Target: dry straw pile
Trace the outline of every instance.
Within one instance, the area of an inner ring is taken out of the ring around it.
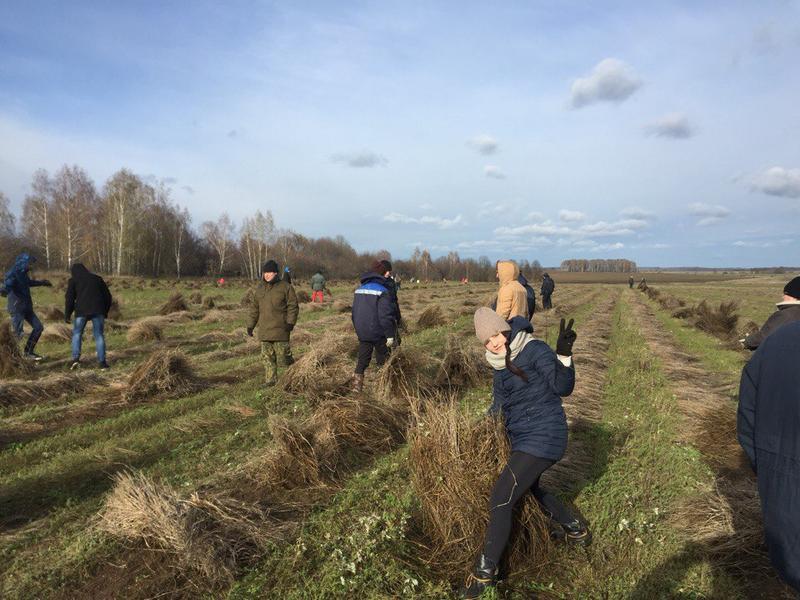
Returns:
[[[67,395],[81,393],[92,387],[103,383],[103,379],[95,373],[87,372],[86,373],[53,375],[32,381],[18,382],[12,382],[0,385],[0,406],[10,406],[36,403],[54,399]]]
[[[168,315],[172,313],[188,310],[188,306],[183,296],[180,292],[174,292],[168,299],[159,309],[159,315]]]
[[[170,349],[156,351],[147,360],[136,367],[130,375],[127,388],[122,398],[127,402],[133,402],[145,400],[151,396],[159,394],[181,395],[190,393],[198,389],[200,382],[183,353]]]
[[[358,346],[357,342],[352,336],[335,332],[329,332],[317,340],[282,376],[280,382],[281,388],[288,392],[308,395],[311,400],[327,394],[343,392],[347,387],[352,371],[352,359],[356,354]]]
[[[159,340],[163,340],[163,329],[159,322],[154,319],[144,319],[134,323],[126,333],[126,340],[131,343],[136,343]]]
[[[12,330],[10,321],[5,319],[0,322],[0,375],[3,379],[23,376],[29,374],[30,370],[30,366],[25,361],[20,352],[17,339]]]
[[[434,304],[423,311],[420,315],[417,321],[417,325],[419,329],[425,329],[440,326],[446,324],[446,319],[439,305]]]
[[[48,325],[44,330],[41,337],[43,341],[52,342],[61,342],[70,341],[72,337],[72,327],[64,323],[55,323],[57,324]]]
[[[504,427],[499,420],[488,418],[474,420],[462,412],[455,401],[436,404],[428,403],[415,426],[410,429],[408,436],[411,483],[420,504],[422,523],[430,553],[428,563],[454,581],[460,581],[482,546],[485,528],[488,522],[488,501],[492,488],[508,457],[510,451]],[[521,502],[507,558],[509,570],[515,570],[543,562],[542,557],[548,551],[550,542],[546,519],[531,495]]]

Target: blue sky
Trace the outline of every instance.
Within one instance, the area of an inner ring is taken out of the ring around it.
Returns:
[[[419,244],[437,255],[456,249],[462,256],[517,257],[554,264],[565,258],[626,257],[645,265],[755,266],[800,263],[800,110],[800,2],[545,2],[493,3],[466,2],[280,3],[254,2],[31,2],[5,3],[0,20],[0,188],[18,209],[37,167],[54,171],[64,163],[83,165],[99,185],[120,166],[170,182],[175,200],[189,207],[197,223],[227,211],[237,222],[257,209],[273,211],[277,224],[313,236],[343,234],[359,249],[386,248],[399,258]]]

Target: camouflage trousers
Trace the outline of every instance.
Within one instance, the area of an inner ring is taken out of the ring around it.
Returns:
[[[272,342],[266,341],[261,341],[261,354],[265,369],[265,382],[271,385],[277,381],[277,368],[279,364],[284,367],[291,365],[294,361],[291,351],[290,343],[279,341]]]

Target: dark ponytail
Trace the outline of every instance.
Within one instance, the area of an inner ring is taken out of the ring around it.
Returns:
[[[527,383],[528,381],[528,377],[524,371],[512,363],[511,359],[510,340],[507,340],[505,347],[506,351],[505,356],[505,364],[506,368],[510,370],[513,374],[518,376],[522,379]]]

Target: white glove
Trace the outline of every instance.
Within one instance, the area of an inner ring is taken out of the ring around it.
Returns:
[[[388,347],[394,347],[395,342],[395,338],[391,337],[389,338],[387,338],[386,343]]]

